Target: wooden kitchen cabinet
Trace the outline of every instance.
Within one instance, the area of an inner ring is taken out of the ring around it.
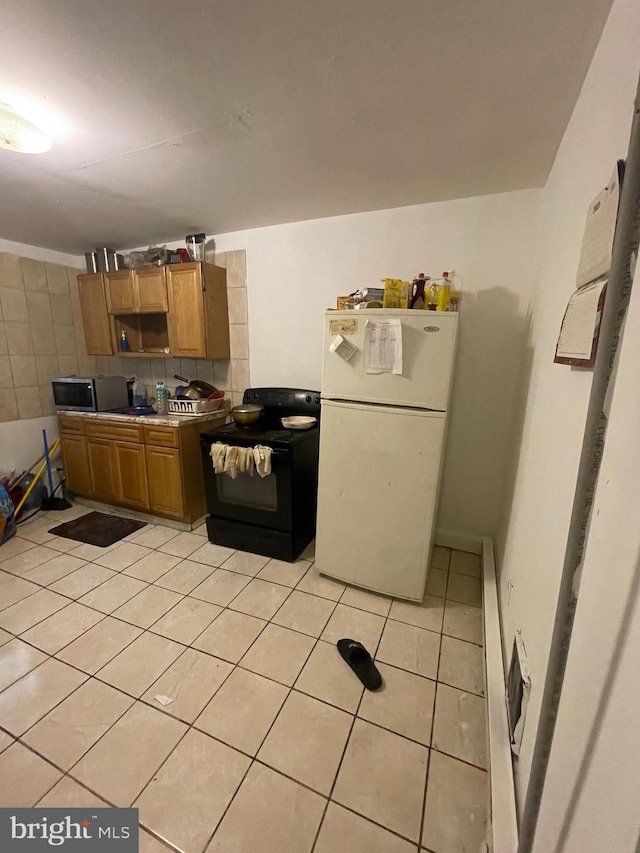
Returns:
[[[111,503],[117,501],[118,495],[118,487],[112,442],[107,439],[87,438],[86,442],[92,481],[92,492],[90,496],[96,500]]]
[[[140,444],[115,441],[113,445],[113,453],[117,477],[117,498],[119,503],[142,510],[149,510],[149,488],[147,474],[147,469],[144,446]]]
[[[136,309],[138,313],[166,313],[168,309],[167,287],[165,273],[165,267],[160,266],[134,270]]]
[[[113,350],[110,321],[108,313],[103,274],[82,274],[77,276],[79,298],[83,322],[83,326],[87,351],[88,355],[113,355]]]
[[[92,494],[93,488],[87,450],[86,441],[83,435],[61,433],[61,447],[67,487],[70,491],[83,496],[88,496]]]
[[[149,489],[149,500],[151,512],[179,519],[183,517],[185,513],[180,453],[178,449],[156,446],[146,446],[146,455]]]
[[[115,315],[122,314],[136,313],[136,302],[134,272],[133,270],[121,270],[112,272],[105,273],[108,312]]]
[[[210,264],[203,263],[174,264],[165,267],[167,282],[168,304],[169,345],[172,357],[209,358],[230,358],[228,308],[225,270]]]

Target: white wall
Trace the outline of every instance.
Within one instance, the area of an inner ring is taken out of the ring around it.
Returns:
[[[463,277],[461,336],[438,527],[474,535],[495,534],[516,380],[522,345],[526,337],[526,316],[532,287],[539,190],[517,192],[323,219],[216,236],[216,251],[246,248],[249,311],[251,384],[321,388],[323,311],[336,305],[336,297],[366,286],[376,286],[384,276],[412,279],[420,270],[435,277],[453,266]],[[428,378],[429,364],[423,366]]]
[[[514,483],[507,483],[499,541],[501,571],[500,588],[505,648],[510,649],[516,627],[522,630],[531,669],[532,691],[518,772],[518,796],[522,802],[529,773],[576,476],[592,374],[552,363],[556,341],[567,299],[575,287],[575,277],[587,205],[607,181],[617,159],[626,155],[640,60],[640,4],[635,0],[616,0],[544,191],[541,212],[541,264],[540,283],[533,312],[530,345],[531,359],[526,361],[521,383],[531,380],[521,419],[516,418],[513,449],[519,454]],[[592,660],[584,659],[585,677]]]
[[[48,249],[7,240],[0,238],[0,252],[6,252],[33,259],[75,267],[82,269],[85,267],[85,261],[83,256],[76,256]]]

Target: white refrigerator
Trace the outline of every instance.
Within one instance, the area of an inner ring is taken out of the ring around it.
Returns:
[[[316,547],[316,566],[321,573],[360,587],[412,601],[423,600],[431,554],[455,357],[459,317],[457,313],[394,309],[390,310],[327,311],[325,315]],[[386,320],[395,320],[395,336],[400,330],[402,365],[395,364],[396,372],[370,372],[372,342]]]

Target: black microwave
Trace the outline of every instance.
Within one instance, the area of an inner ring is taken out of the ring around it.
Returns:
[[[93,412],[110,411],[127,407],[129,403],[126,378],[122,376],[102,376],[88,377],[70,376],[52,379],[53,399],[57,410]]]

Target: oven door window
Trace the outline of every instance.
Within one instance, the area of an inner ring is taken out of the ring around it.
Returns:
[[[225,475],[216,476],[217,497],[220,504],[229,504],[273,512],[278,512],[278,492],[276,475],[272,473],[263,479],[256,474],[252,477],[245,475],[240,475],[234,480]]]

